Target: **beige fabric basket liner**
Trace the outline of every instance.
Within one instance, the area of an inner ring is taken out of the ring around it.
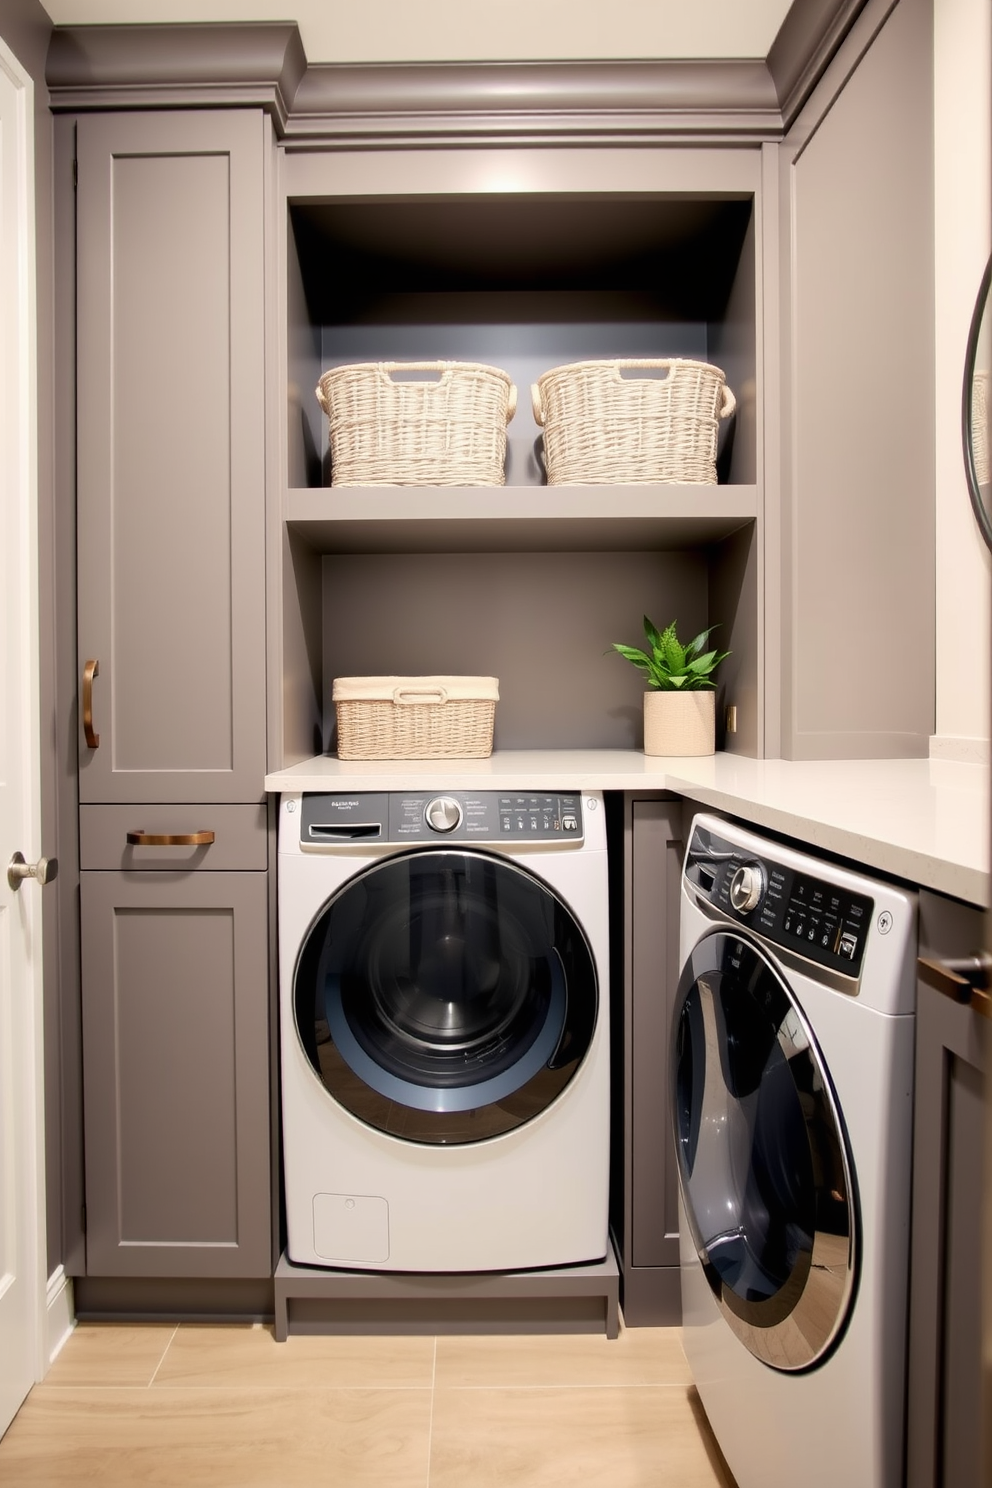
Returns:
[[[737,403],[721,369],[700,361],[668,358],[578,362],[549,370],[532,387],[534,417],[545,430],[545,460],[549,485],[597,483],[684,483],[717,484],[716,460],[719,424],[733,412]]]
[[[495,708],[498,697],[498,679],[490,677],[435,675],[414,677],[382,676],[336,678],[332,688],[338,727],[338,756],[348,759],[476,758],[491,755]]]
[[[316,397],[328,419],[332,486],[427,485],[501,485],[505,483],[506,429],[516,409],[516,388],[507,372],[485,364],[437,361],[361,363],[334,368],[323,374],[316,388]],[[420,374],[433,374],[427,381]]]

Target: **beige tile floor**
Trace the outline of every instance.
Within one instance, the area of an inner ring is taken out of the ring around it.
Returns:
[[[79,1324],[43,1382],[33,1390],[0,1444],[1,1488],[95,1484],[103,1488],[318,1488],[667,1488],[733,1488],[690,1383],[677,1329],[623,1329],[616,1342],[599,1335],[431,1337],[292,1337],[282,1345],[265,1325]]]

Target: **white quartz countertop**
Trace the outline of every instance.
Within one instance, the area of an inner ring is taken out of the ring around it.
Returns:
[[[697,758],[650,758],[637,751],[550,750],[546,751],[501,751],[479,760],[343,761],[331,756],[315,757],[265,777],[266,791],[373,791],[476,788],[509,791],[666,790],[905,880],[983,907],[989,904],[989,772],[987,766],[940,760],[797,761],[752,759],[727,753]]]

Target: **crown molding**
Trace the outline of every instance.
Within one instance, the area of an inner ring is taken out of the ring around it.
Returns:
[[[54,27],[45,70],[51,105],[56,111],[128,108],[257,106],[271,113],[279,131],[285,129],[293,99],[308,64],[295,22],[106,25]]]
[[[57,111],[185,107],[260,107],[271,115],[278,137],[301,147],[434,142],[649,141],[662,138],[779,139],[817,82],[866,0],[795,0],[765,60],[574,61],[308,65],[298,29],[294,23],[214,23],[69,26],[53,28],[46,70],[51,107]]]

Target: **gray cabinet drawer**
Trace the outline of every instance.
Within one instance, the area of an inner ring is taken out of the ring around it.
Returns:
[[[186,805],[80,806],[80,865],[83,870],[178,871],[194,869],[219,870],[265,870],[267,866],[266,806],[262,805]],[[212,832],[213,842],[129,843],[127,835],[189,837]]]

